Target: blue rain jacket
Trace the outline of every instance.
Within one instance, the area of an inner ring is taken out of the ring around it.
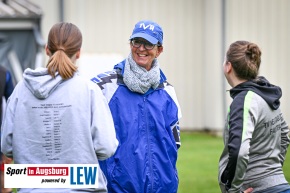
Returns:
[[[177,155],[177,151],[180,145],[179,128],[179,121],[181,114],[174,88],[166,81],[166,77],[161,70],[160,85],[156,90],[150,89],[147,93],[143,94],[130,91],[123,81],[122,75],[124,70],[125,60],[115,66],[113,71],[103,73],[91,79],[91,80],[99,85],[107,99],[113,118],[119,145],[115,155],[105,161],[101,161],[100,165],[108,181],[108,192],[127,193],[176,193],[178,188],[178,175],[176,167]]]

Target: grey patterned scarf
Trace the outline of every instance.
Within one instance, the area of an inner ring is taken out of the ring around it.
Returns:
[[[143,94],[147,92],[151,87],[155,90],[158,86],[160,81],[160,70],[159,65],[157,59],[154,59],[152,64],[152,68],[148,71],[144,68],[140,66],[133,60],[132,56],[131,52],[126,60],[124,72],[123,76],[123,80],[126,85],[131,91],[136,92]]]

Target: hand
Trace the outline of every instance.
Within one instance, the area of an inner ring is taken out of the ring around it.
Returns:
[[[2,162],[5,164],[11,164],[13,160],[14,159],[9,158],[4,155],[2,157]]]
[[[253,190],[253,188],[249,188],[245,190],[244,193],[251,193]]]

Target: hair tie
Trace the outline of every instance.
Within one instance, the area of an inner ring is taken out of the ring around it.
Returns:
[[[56,50],[58,51],[60,50],[64,52],[66,51],[62,48],[58,49]]]

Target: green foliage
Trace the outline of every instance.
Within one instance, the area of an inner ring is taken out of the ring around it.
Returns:
[[[181,132],[181,146],[178,157],[177,167],[179,174],[179,188],[178,193],[217,193],[221,192],[219,188],[217,176],[218,176],[218,164],[220,155],[223,149],[223,141],[221,137],[217,137],[203,133],[197,133]],[[286,178],[290,183],[290,151],[288,151],[287,157],[283,168]]]

